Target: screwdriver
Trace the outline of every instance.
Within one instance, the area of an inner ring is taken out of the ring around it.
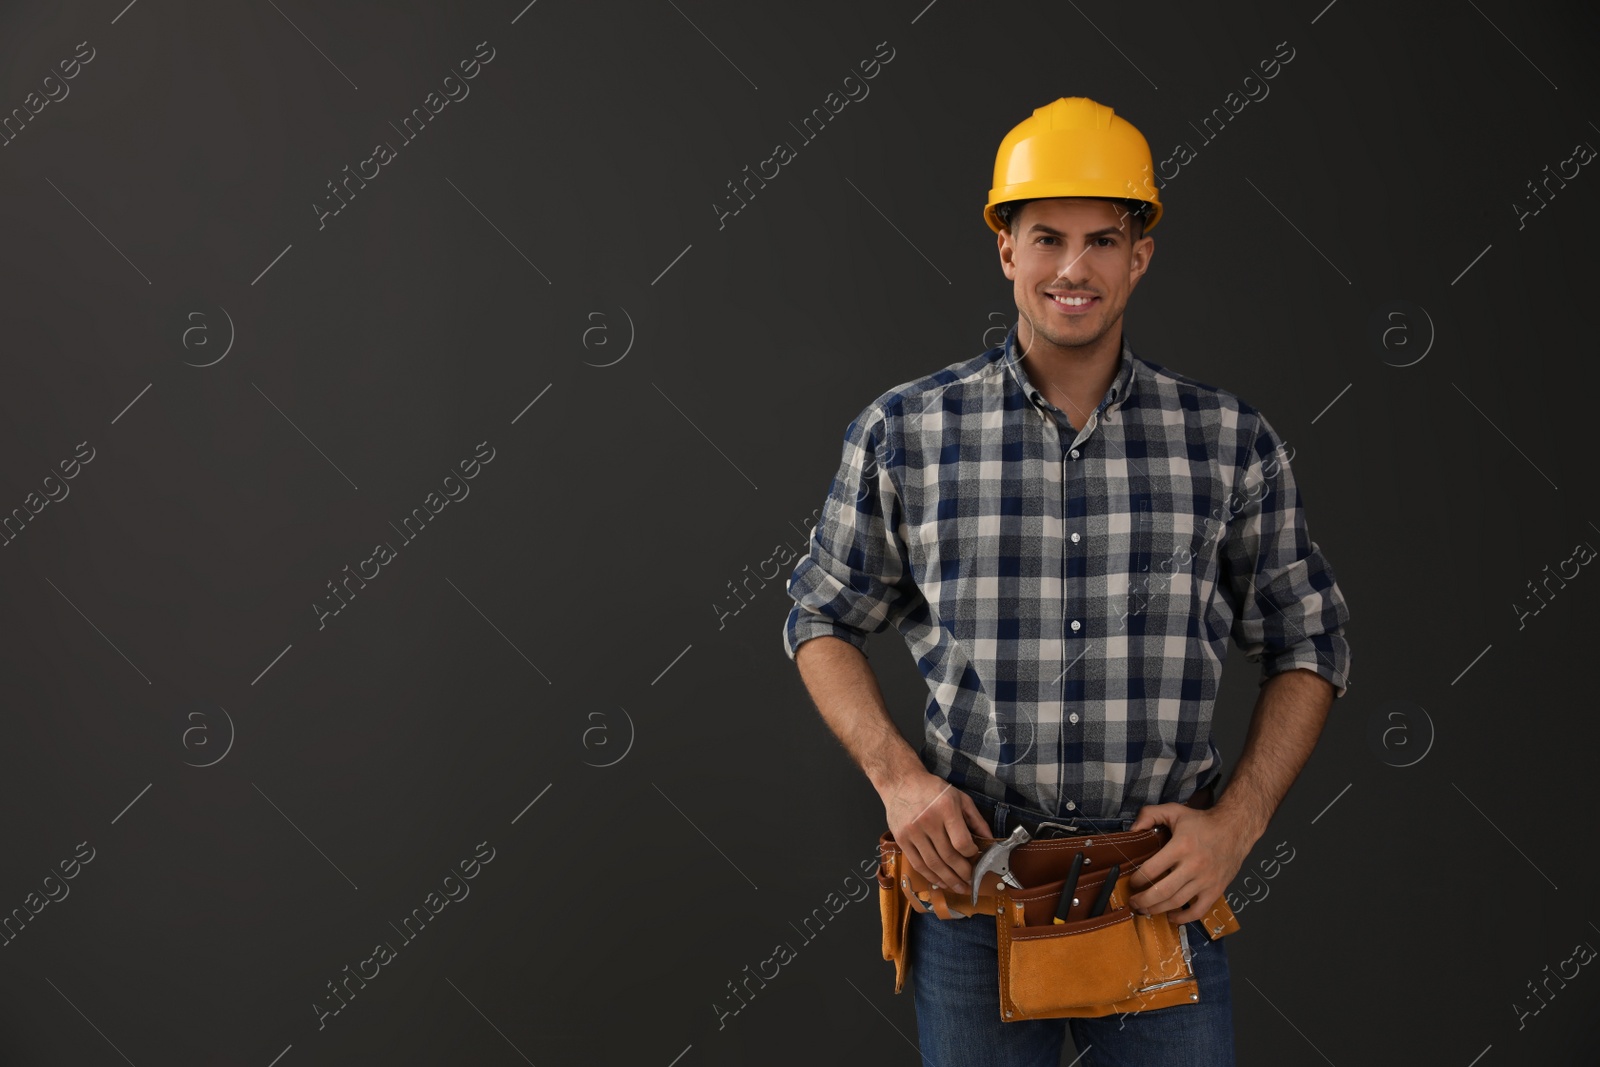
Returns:
[[[1089,914],[1093,917],[1101,915],[1105,910],[1110,900],[1113,889],[1117,881],[1120,869],[1119,864],[1113,864],[1108,873],[1100,894]]]
[[[1074,901],[1074,894],[1084,860],[1084,853],[1080,850],[1074,856],[1068,875],[1064,884],[1060,900],[1054,920],[1055,924],[1064,924],[1067,920],[1067,916]]]

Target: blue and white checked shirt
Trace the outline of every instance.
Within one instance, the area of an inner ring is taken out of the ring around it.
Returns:
[[[1346,691],[1351,652],[1342,631],[1349,612],[1331,566],[1311,539],[1282,441],[1259,411],[1227,392],[1136,357],[1125,335],[1117,379],[1080,431],[1028,381],[1013,328],[1003,345],[880,394],[849,426],[821,519],[786,586],[794,603],[783,629],[787,655],[813,636],[834,635],[865,651],[866,634],[896,626],[929,686],[921,760],[931,773],[1008,803],[1063,816],[1132,817],[1143,804],[1180,801],[1221,773],[1222,756],[1210,739],[1213,710],[1229,637],[1269,676],[1303,666]]]

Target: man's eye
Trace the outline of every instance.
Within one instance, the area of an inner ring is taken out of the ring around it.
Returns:
[[[1116,242],[1113,238],[1103,236],[1096,239],[1097,243],[1104,242],[1103,247],[1114,247]],[[1053,242],[1059,242],[1058,238],[1050,236],[1041,236],[1036,239],[1036,243]]]

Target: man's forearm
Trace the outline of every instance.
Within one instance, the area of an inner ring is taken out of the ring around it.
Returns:
[[[1319,675],[1307,669],[1297,668],[1270,677],[1261,687],[1242,754],[1214,810],[1238,817],[1249,833],[1252,842],[1259,839],[1317,743],[1334,697],[1332,686]]]
[[[880,794],[905,773],[925,771],[920,759],[891,719],[878,682],[866,656],[849,642],[829,635],[806,640],[797,650],[795,660],[808,691],[824,720]]]

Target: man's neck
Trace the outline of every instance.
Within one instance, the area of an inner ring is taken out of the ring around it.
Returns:
[[[1052,344],[1024,325],[1024,332],[1019,332],[1019,345],[1026,351],[1021,361],[1029,378],[1046,398],[1066,413],[1073,426],[1082,429],[1090,414],[1103,400],[1118,372],[1122,347],[1122,330],[1109,331],[1091,346],[1064,348]]]

